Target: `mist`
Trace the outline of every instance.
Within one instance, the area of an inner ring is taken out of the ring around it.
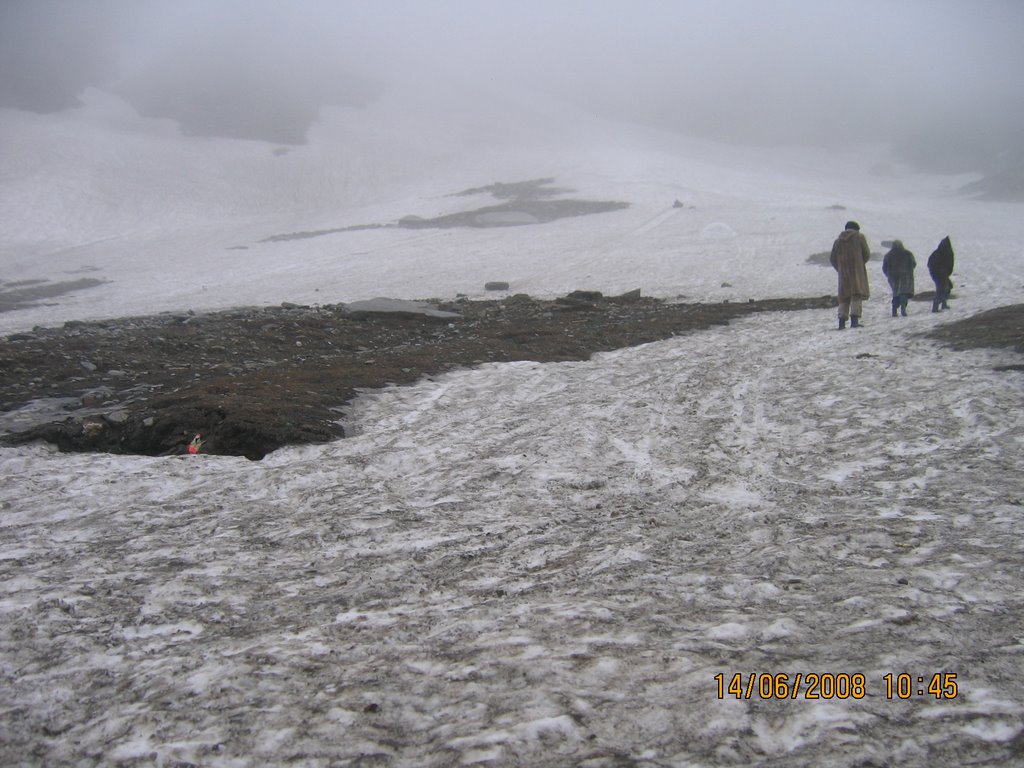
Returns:
[[[347,2],[246,0],[4,0],[0,8],[0,106],[43,112],[74,108],[84,87],[99,87],[119,94],[143,115],[175,119],[184,132],[301,144],[325,105],[362,106],[404,87],[451,105],[453,99],[532,92],[569,102],[585,112],[728,142],[840,146],[883,141],[917,164],[948,172],[1023,167],[1024,105],[1016,79],[1024,69],[1024,4],[1011,0],[802,1],[526,0],[515,2],[460,0]]]

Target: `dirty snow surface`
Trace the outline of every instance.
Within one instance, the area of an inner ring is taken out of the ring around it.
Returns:
[[[958,258],[952,310],[934,315],[915,302],[907,319],[892,319],[877,258],[869,265],[873,289],[862,329],[836,332],[830,311],[779,313],[573,363],[488,365],[363,395],[345,416],[349,437],[333,444],[279,450],[260,462],[204,455],[151,458],[59,454],[43,446],[0,449],[0,763],[5,765],[400,766],[500,765],[663,766],[909,766],[1024,764],[1024,542],[1024,413],[1013,351],[952,351],[919,335],[950,319],[1022,300],[1020,208],[954,196],[963,178],[918,176],[895,165],[871,174],[872,158],[786,150],[733,150],[596,122],[573,140],[546,134],[515,155],[522,133],[472,142],[415,124],[420,142],[387,152],[387,104],[322,125],[308,146],[277,154],[257,143],[187,139],[94,93],[81,111],[46,117],[0,112],[4,284],[87,273],[104,284],[0,316],[7,333],[71,319],[254,302],[414,299],[478,292],[489,278],[537,295],[577,288],[715,300],[827,294],[835,276],[806,258],[829,247],[847,218],[858,218],[875,251],[881,239],[899,237],[919,256],[918,289],[931,289],[923,262],[942,236],[951,235]],[[259,244],[265,236],[453,213],[468,204],[450,193],[495,182],[549,177],[592,198],[629,201],[626,210],[539,225],[460,231],[351,230],[304,240]]]

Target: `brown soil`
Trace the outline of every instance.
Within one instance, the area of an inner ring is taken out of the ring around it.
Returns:
[[[204,453],[242,455],[256,460],[282,445],[326,441],[342,437],[342,408],[362,389],[414,382],[421,377],[483,362],[525,360],[548,361],[585,359],[595,352],[645,343],[721,323],[752,312],[830,306],[831,297],[721,304],[675,304],[639,297],[607,298],[595,293],[578,292],[557,301],[539,301],[524,296],[492,301],[459,301],[442,307],[460,313],[458,318],[437,318],[419,314],[351,313],[345,306],[250,308],[200,315],[162,315],[92,323],[72,322],[59,329],[41,329],[0,340],[0,410],[11,412],[32,401],[60,404],[60,411],[41,409],[42,422],[10,431],[6,442],[46,440],[65,450],[161,455],[183,452],[195,434],[202,434]]]
[[[90,323],[72,322],[59,329],[38,329],[0,339],[0,415],[24,413],[26,404],[39,408],[35,423],[6,429],[5,443],[47,440],[63,450],[156,455],[182,453],[196,433],[203,435],[202,452],[259,458],[284,445],[329,441],[343,436],[342,409],[361,390],[406,383],[455,368],[500,361],[535,360],[540,362],[588,359],[593,353],[660,340],[757,312],[834,307],[834,296],[712,304],[679,304],[635,296],[605,297],[598,293],[576,292],[559,300],[539,301],[522,295],[494,301],[457,301],[440,307],[460,313],[457,318],[438,318],[420,314],[354,313],[344,306],[249,308],[199,315],[160,315]],[[1007,307],[943,326],[932,335],[956,346],[1009,345],[1023,351],[1024,306]]]
[[[968,349],[982,347],[1009,348],[1024,355],[1024,304],[1015,304],[996,308],[978,313],[964,319],[945,324],[930,333],[929,337],[947,344],[956,349]],[[1000,366],[1000,370],[1024,370],[1024,365]]]

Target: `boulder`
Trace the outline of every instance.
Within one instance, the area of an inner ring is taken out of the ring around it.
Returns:
[[[375,314],[398,315],[420,315],[437,318],[456,318],[460,317],[459,313],[441,310],[434,305],[424,302],[377,297],[372,299],[349,303],[345,308],[347,314],[354,318],[363,318]]]

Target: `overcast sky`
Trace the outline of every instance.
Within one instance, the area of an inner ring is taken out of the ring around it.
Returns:
[[[511,86],[542,89],[596,111],[724,138],[754,141],[822,142],[965,133],[1001,141],[1024,125],[1024,99],[1018,80],[1024,69],[1024,1],[1005,0],[360,0],[0,0],[0,80],[13,59],[46,57],[48,68],[98,72],[111,85],[200,67],[214,78],[251,71],[255,80],[274,80],[316,90],[343,73],[363,75],[384,87],[403,81],[455,92],[471,84],[500,91]]]

